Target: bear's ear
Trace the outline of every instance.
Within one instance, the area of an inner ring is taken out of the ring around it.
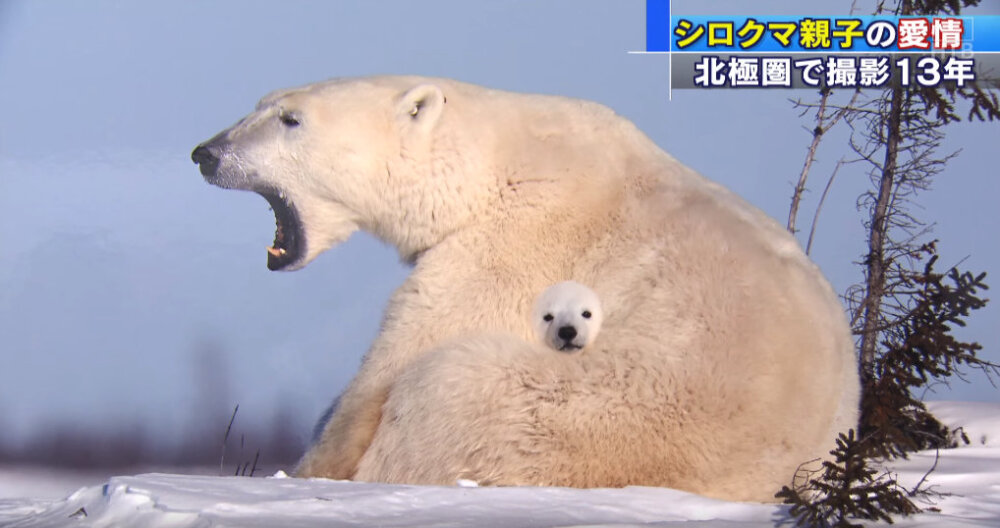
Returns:
[[[397,107],[399,119],[403,121],[419,127],[424,130],[429,130],[437,121],[442,113],[445,102],[445,98],[439,87],[431,84],[421,84],[409,90],[400,97]]]

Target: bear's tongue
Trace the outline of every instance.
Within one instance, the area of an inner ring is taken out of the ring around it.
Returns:
[[[275,216],[276,227],[275,236],[272,246],[267,248],[268,253],[276,257],[280,257],[288,252],[283,246],[284,236],[283,225],[277,214]]]
[[[297,260],[300,255],[301,239],[296,211],[284,193],[267,190],[257,191],[267,200],[274,215],[276,227],[273,244],[267,248],[268,258],[268,268],[272,270],[283,269]]]

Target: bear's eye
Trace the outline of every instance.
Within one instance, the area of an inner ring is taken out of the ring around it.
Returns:
[[[592,317],[592,313],[590,311],[586,310],[581,313],[582,317],[586,319],[590,319]]]
[[[292,114],[287,112],[281,112],[279,115],[279,119],[283,125],[291,128],[296,127],[300,125],[300,121]]]
[[[551,322],[554,318],[552,314],[547,314],[543,316],[543,320],[546,322]]]

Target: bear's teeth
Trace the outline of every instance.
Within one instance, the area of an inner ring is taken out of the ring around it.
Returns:
[[[286,253],[286,251],[284,248],[280,248],[268,247],[267,249],[268,253],[276,257],[280,257]]]

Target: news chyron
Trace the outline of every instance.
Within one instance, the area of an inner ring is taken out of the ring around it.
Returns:
[[[672,13],[666,0],[647,0],[646,53],[668,53],[671,58],[671,88],[678,89],[778,89],[784,88],[837,89],[886,88],[895,81],[904,86],[917,85],[931,87],[945,86],[962,87],[977,81],[1000,82],[1000,16],[756,16],[750,15],[706,16]]]

